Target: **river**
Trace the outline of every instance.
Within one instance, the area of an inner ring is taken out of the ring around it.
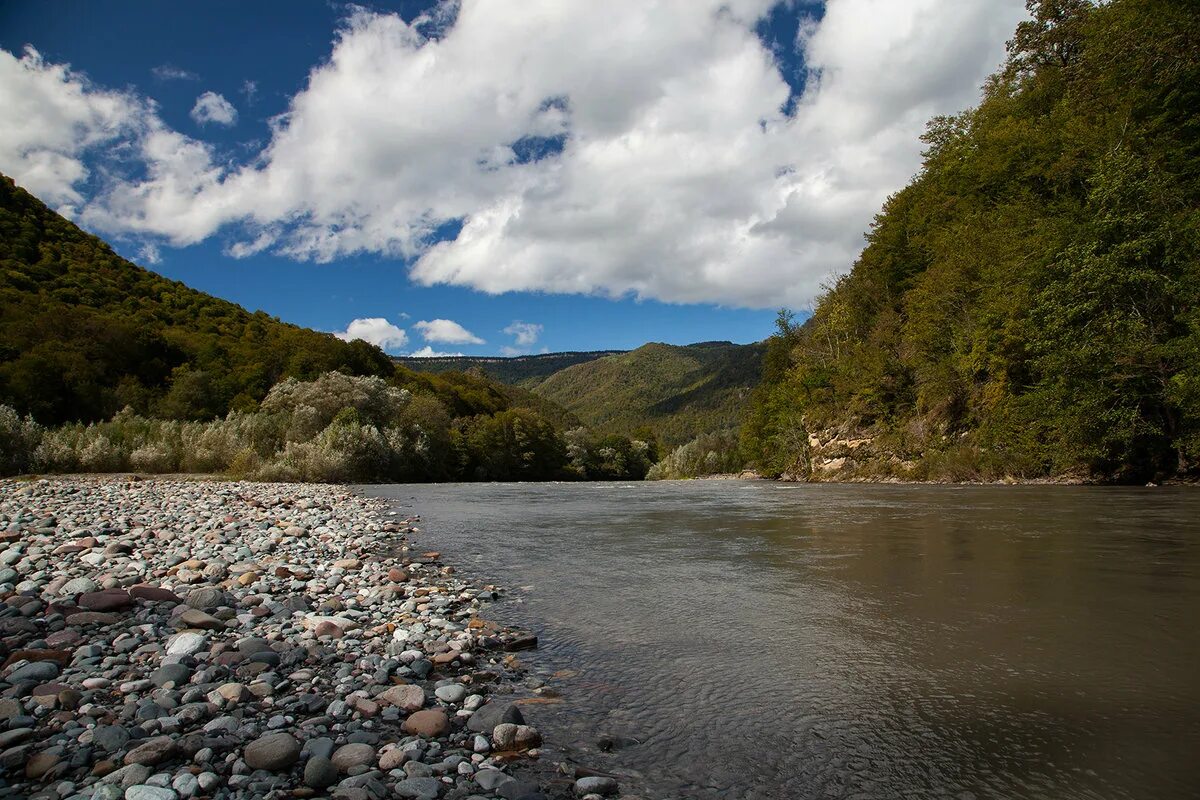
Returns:
[[[783,484],[750,480],[651,483],[406,485],[369,488],[424,518],[417,546],[440,550],[460,571],[510,587],[490,616],[537,631],[542,646],[520,657],[547,684],[546,703],[526,706],[526,715],[556,746],[546,756],[620,774],[629,790],[653,798],[1184,798],[1200,793],[1200,490],[1185,488],[1128,489],[1049,486],[978,487]],[[617,749],[602,752],[599,737],[614,737]]]

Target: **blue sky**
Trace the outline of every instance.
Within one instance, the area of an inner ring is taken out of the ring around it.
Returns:
[[[388,320],[393,352],[432,351],[484,354],[635,347],[647,341],[760,340],[771,332],[775,306],[804,307],[828,278],[849,268],[878,202],[904,184],[919,164],[917,135],[926,118],[973,103],[979,82],[998,62],[1021,3],[965,0],[940,10],[921,0],[893,0],[866,16],[875,0],[834,0],[828,4],[750,0],[671,4],[648,15],[645,3],[612,3],[608,17],[593,19],[599,6],[585,2],[376,3],[363,6],[313,2],[10,2],[0,4],[0,101],[26,112],[0,122],[0,169],[110,241],[134,261],[207,292],[318,330],[344,331],[355,320]],[[517,342],[515,320],[537,327]],[[453,320],[472,337],[448,325],[417,326],[431,320]]]

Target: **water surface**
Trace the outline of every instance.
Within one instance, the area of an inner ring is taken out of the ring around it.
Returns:
[[[620,773],[628,785],[653,798],[1013,798],[1196,798],[1200,783],[1200,490],[1061,487],[952,487],[793,485],[762,482],[667,483],[408,485],[371,488],[424,518],[418,546],[441,549],[460,570],[512,587],[508,599],[490,613],[539,632],[543,646],[521,658],[563,696],[561,703],[527,707],[527,714],[562,750],[549,756]],[[626,738],[630,745],[607,754],[595,746],[599,734]]]

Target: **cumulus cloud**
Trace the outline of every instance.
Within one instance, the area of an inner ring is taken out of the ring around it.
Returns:
[[[198,124],[204,124],[213,123],[224,126],[231,126],[237,122],[237,112],[234,106],[221,94],[210,91],[206,91],[198,97],[190,113],[191,118]]]
[[[427,345],[426,346],[408,354],[410,357],[421,358],[432,358],[455,357],[463,356],[464,354],[460,352],[451,352],[435,351],[431,346]]]
[[[385,318],[359,318],[350,322],[345,331],[334,332],[335,336],[345,341],[359,339],[375,345],[385,350],[393,350],[404,347],[408,341],[408,337],[405,331],[391,323]]]
[[[69,214],[83,198],[77,187],[91,175],[83,160],[84,154],[95,147],[115,145],[140,134],[144,128],[143,120],[149,111],[139,99],[127,93],[103,90],[66,65],[48,64],[34,48],[28,46],[20,59],[0,49],[0,108],[4,109],[0,127],[0,169],[25,188],[52,205],[62,205]]]
[[[492,293],[520,290],[599,294],[758,307],[805,303],[829,274],[847,269],[862,247],[862,235],[887,195],[904,185],[919,166],[920,134],[927,119],[974,103],[982,80],[1003,59],[1003,42],[1024,14],[1022,0],[828,0],[822,20],[802,27],[797,43],[810,73],[804,95],[793,103],[775,57],[753,30],[775,0],[680,0],[666,3],[529,0],[519,10],[493,0],[448,1],[409,25],[398,16],[356,9],[346,21],[331,50],[273,125],[270,143],[244,165],[223,163],[209,146],[167,130],[153,117],[134,138],[135,152],[148,163],[144,174],[111,180],[82,211],[82,220],[107,233],[159,236],[175,246],[197,242],[227,228],[243,240],[230,253],[271,252],[321,262],[365,252],[404,259],[416,283],[461,285]],[[71,97],[70,81],[45,66],[0,74],[0,83],[44,81]],[[33,158],[0,149],[0,168],[38,175]],[[39,183],[69,197],[82,179],[63,169]],[[67,159],[90,146],[68,136]],[[21,115],[6,114],[5,126],[24,127]],[[80,84],[84,100],[103,91]]]
[[[536,343],[543,330],[543,325],[534,323],[528,323],[517,320],[513,322],[502,331],[502,332],[515,337],[515,345],[522,347],[529,347]]]
[[[413,328],[419,331],[426,341],[453,344],[485,344],[484,340],[475,335],[456,322],[448,319],[436,319],[428,321],[422,320],[412,324]]]

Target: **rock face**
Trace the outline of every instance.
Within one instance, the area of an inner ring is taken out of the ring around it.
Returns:
[[[540,739],[515,707],[500,701],[523,668],[504,651],[529,640],[481,617],[495,592],[456,578],[434,553],[409,554],[411,521],[386,512],[386,506],[329,486],[188,481],[75,478],[19,483],[0,480],[0,626],[5,660],[0,671],[0,796],[96,800],[238,800],[325,795],[348,799],[470,797],[483,788],[508,799],[539,796],[534,785],[506,775]],[[504,749],[491,745],[496,728]]]
[[[277,772],[287,770],[298,760],[301,750],[300,742],[289,733],[276,733],[263,736],[246,746],[243,757],[250,768]]]

